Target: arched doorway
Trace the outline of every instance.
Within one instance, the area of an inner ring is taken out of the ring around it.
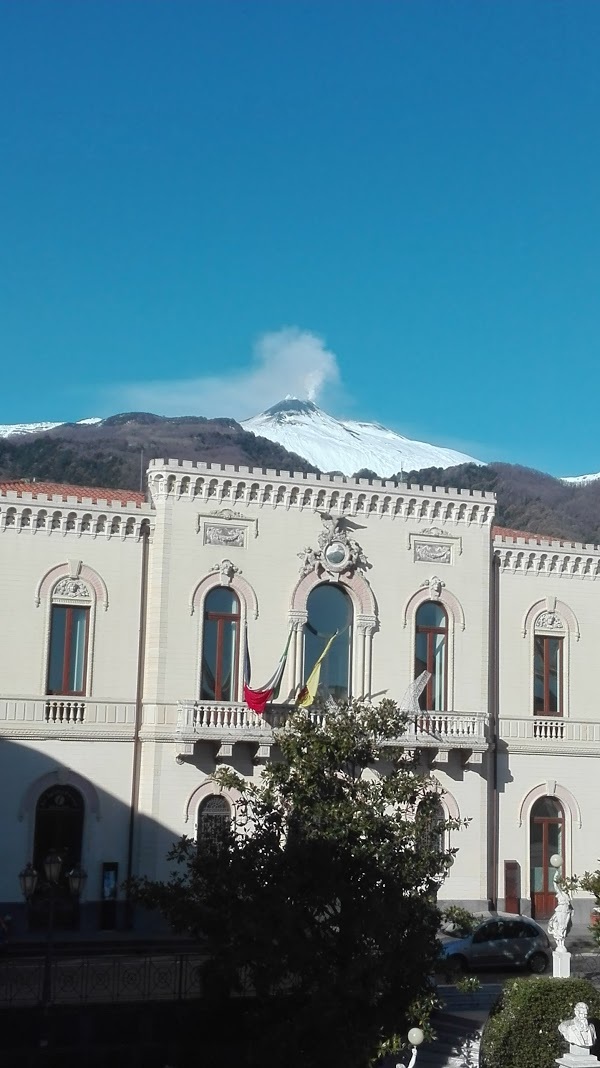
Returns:
[[[565,822],[564,811],[560,802],[556,797],[547,796],[538,799],[532,807],[530,818],[530,887],[532,915],[539,920],[548,918],[552,913],[556,904],[553,882],[555,870],[550,864],[550,858],[557,853],[563,860],[563,872],[565,848],[564,842]]]
[[[231,827],[231,808],[226,798],[215,794],[207,797],[202,801],[198,809],[197,832],[197,845],[215,845]]]
[[[54,926],[60,929],[72,929],[78,925],[78,901],[69,894],[67,874],[81,859],[85,808],[83,797],[77,789],[68,785],[54,785],[40,795],[36,805],[33,858],[33,864],[38,874],[37,890],[30,902],[30,926],[35,929],[45,928],[48,922],[48,907],[45,901],[47,887],[45,883],[45,862],[50,853],[58,853],[62,862],[60,879],[55,892],[57,898],[54,913]]]

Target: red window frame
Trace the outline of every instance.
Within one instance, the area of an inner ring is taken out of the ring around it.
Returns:
[[[85,605],[66,605],[52,604],[51,609],[47,686],[46,691],[48,695],[75,696],[85,696],[87,685],[88,651],[90,620],[90,607]],[[84,661],[83,668],[82,687],[80,690],[72,690],[68,688],[71,652],[71,645],[73,626],[73,615],[74,611],[85,611]],[[58,690],[50,688],[51,655],[52,649],[54,615],[55,609],[65,609],[65,630],[62,661],[62,687]]]
[[[236,701],[238,693],[238,678],[240,643],[240,624],[241,614],[239,600],[235,594],[238,605],[238,613],[211,612],[210,610],[205,610],[204,621],[216,622],[216,654],[214,696],[214,701],[227,700]],[[223,650],[224,628],[225,624],[231,622],[236,623],[236,637],[234,662],[232,666],[232,675],[231,698],[222,697],[223,671]],[[204,650],[203,648],[201,667],[201,688],[202,682],[204,659]],[[204,700],[210,700],[211,698],[200,697]]]
[[[423,711],[447,711],[448,642],[448,617],[444,608],[440,605],[440,609],[443,613],[445,620],[445,626],[437,627],[415,624],[415,647],[416,645],[416,635],[425,634],[427,646],[425,668],[420,667],[422,661],[417,662],[416,647],[415,651],[415,679],[424,669],[430,673],[430,677],[419,699],[420,706]],[[442,687],[442,708],[435,709],[434,705],[435,683],[435,655],[434,636],[442,634],[444,638],[444,661]],[[416,620],[418,621],[419,611],[422,605],[417,609]]]
[[[534,674],[533,697],[533,709],[534,715],[540,715],[562,717],[563,713],[563,682],[564,638],[540,634],[534,634]],[[556,643],[557,656],[556,660],[557,688],[556,700],[558,705],[556,709],[551,709],[551,692],[550,687],[551,665],[551,642]],[[539,643],[542,643],[543,687],[542,708],[536,707],[537,699],[536,691],[538,647]]]
[[[553,880],[551,884],[549,873],[551,849],[549,845],[549,827],[554,826],[559,827],[563,873],[565,868],[565,836],[566,824],[564,808],[559,799],[555,797],[551,797],[558,811],[554,816],[535,816],[537,801],[533,806],[530,817],[530,826],[536,825],[541,826],[542,850],[542,889],[535,892],[532,885],[530,888],[533,916],[542,919],[549,917],[556,906]],[[531,852],[532,846],[530,843],[530,883],[531,881]]]

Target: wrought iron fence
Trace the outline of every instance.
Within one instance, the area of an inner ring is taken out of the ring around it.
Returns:
[[[201,966],[207,959],[199,954],[180,954],[137,957],[122,955],[64,959],[56,958],[49,963],[42,958],[3,959],[0,963],[0,1007],[31,1007],[43,1004],[44,976],[46,967],[50,969],[49,1004],[66,1006],[79,1004],[128,1003],[184,1000],[201,996],[202,992]]]

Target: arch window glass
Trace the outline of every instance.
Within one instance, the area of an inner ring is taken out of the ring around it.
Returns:
[[[556,905],[553,881],[555,870],[550,864],[550,859],[555,853],[562,858],[564,872],[564,811],[557,797],[547,796],[538,799],[532,807],[530,821],[530,884],[532,915],[538,919],[550,916]]]
[[[211,795],[202,802],[198,811],[198,818],[197,839],[198,843],[214,843],[219,841],[231,827],[231,810],[229,804],[225,798],[219,795]]]
[[[72,606],[53,604],[51,608],[50,637],[47,689],[48,694],[53,694],[83,696],[86,692],[87,654],[90,610],[89,606]]]
[[[205,600],[201,677],[201,700],[233,701],[237,700],[237,683],[240,637],[240,605],[236,594],[227,587],[217,587],[209,592]]]
[[[562,715],[563,671],[563,638],[535,633],[534,638],[534,678],[533,697],[534,715]]]
[[[438,602],[428,601],[418,607],[416,615],[415,652],[415,679],[425,670],[431,675],[419,699],[421,708],[428,711],[446,711],[447,689],[447,666],[448,620],[444,609]]]
[[[332,636],[337,632],[337,636],[330,649],[321,667],[319,689],[325,694],[330,695],[336,699],[346,699],[350,694],[350,685],[353,609],[350,598],[343,588],[336,584],[328,583],[316,587],[309,595],[307,603],[308,618],[304,630],[304,679],[307,679]]]

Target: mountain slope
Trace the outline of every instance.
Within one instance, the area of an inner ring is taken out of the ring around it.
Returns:
[[[349,476],[362,469],[370,469],[385,478],[399,471],[435,466],[444,468],[465,463],[481,462],[463,453],[406,438],[378,424],[335,419],[309,401],[287,398],[259,415],[243,421],[241,425],[245,430],[269,439],[302,456],[324,472],[339,471]]]
[[[373,424],[341,423],[307,403],[286,401],[252,421],[278,422],[284,439],[298,446],[312,437],[313,450],[308,459],[287,451],[281,444],[246,430],[232,419],[205,419],[201,417],[166,418],[147,413],[126,413],[103,420],[58,425],[46,430],[39,424],[21,426],[19,433],[0,438],[0,480],[29,479],[136,490],[144,485],[144,471],[151,457],[166,457],[279,469],[283,471],[313,471],[322,466],[311,460],[318,445],[323,451],[323,470],[342,470],[353,474],[367,467],[377,475],[418,484],[483,489],[497,493],[496,524],[508,528],[533,531],[544,536],[600,544],[600,480],[568,482],[525,468],[501,463],[482,465],[475,461],[448,467],[451,451],[407,440]],[[435,456],[433,464],[422,460],[421,446]],[[332,431],[329,440],[324,429]],[[408,457],[417,455],[415,464]],[[341,450],[347,445],[347,457]]]
[[[291,454],[275,443],[246,432],[233,420],[196,417],[166,418],[146,413],[125,413],[91,424],[61,424],[49,430],[35,430],[0,439],[0,479],[38,479],[137,490],[144,481],[144,473],[150,459],[159,457],[281,469],[287,471],[314,471],[314,467],[303,458]]]
[[[38,422],[36,423],[0,424],[0,438],[5,438],[20,435],[29,435],[44,432],[55,429],[58,427],[73,425],[59,422]],[[75,425],[94,425],[103,421],[98,418],[89,418],[80,420]]]
[[[495,522],[498,526],[521,531],[526,531],[566,541],[577,541],[591,545],[600,544],[600,481],[577,484],[567,483],[544,473],[516,465],[494,463],[483,467],[470,464],[448,469],[434,468],[410,472],[404,477],[409,481],[423,485],[494,491],[497,499]]]

